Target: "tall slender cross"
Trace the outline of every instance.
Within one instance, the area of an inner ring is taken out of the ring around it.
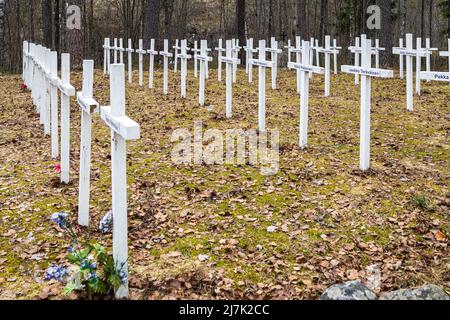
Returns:
[[[258,52],[258,50],[254,49],[254,42],[253,38],[249,38],[251,39],[247,39],[247,46],[243,47],[246,52],[246,70],[248,77],[248,82],[251,83],[253,82],[253,65],[251,62],[254,53]]]
[[[253,59],[249,62],[257,67],[258,65],[259,71],[259,91],[258,114],[259,132],[266,132],[266,68],[272,68],[274,63],[271,61],[266,61],[266,40],[259,40],[259,59]]]
[[[64,53],[61,56],[61,80],[58,84],[58,87],[61,94],[61,183],[66,184],[70,183],[70,100],[72,96],[75,96],[75,88],[70,83],[70,54]]]
[[[103,47],[104,49],[104,74],[109,74],[110,58],[110,48],[111,50],[110,38],[105,38]]]
[[[169,58],[174,56],[169,51],[169,44],[167,39],[165,39],[164,42],[164,51],[160,51],[160,55],[163,56],[163,66],[164,64],[163,71],[163,91],[164,95],[168,95],[168,72]]]
[[[330,89],[331,69],[331,54],[336,54],[337,50],[333,49],[331,49],[331,37],[329,36],[325,36],[325,48],[320,48],[319,51],[320,52],[325,54],[325,97],[331,96],[330,95]]]
[[[154,88],[154,66],[155,56],[159,54],[158,53],[155,49],[155,39],[151,39],[150,42],[150,49],[146,51],[149,55],[149,88],[152,89]]]
[[[273,67],[271,68],[272,84],[272,89],[275,90],[277,89],[277,84],[278,64],[278,54],[282,54],[282,50],[278,48],[278,43],[275,38],[276,37],[272,37],[271,40],[271,47],[266,49],[271,55],[271,59],[273,63]]]
[[[319,45],[319,40],[317,39],[315,39],[315,46],[314,46],[316,61],[316,66],[319,67],[320,67],[321,63],[320,62],[320,50],[322,49]]]
[[[207,40],[201,40],[200,55],[197,55],[193,58],[200,61],[199,88],[199,105],[204,107],[205,103],[205,93],[206,75],[207,63],[208,61],[212,61],[212,58],[208,56],[207,52]]]
[[[370,169],[370,159],[371,119],[371,77],[388,78],[393,78],[393,70],[388,70],[373,68],[371,67],[372,53],[371,40],[367,39],[364,39],[361,44],[361,67],[355,66],[347,66],[345,65],[341,67],[343,72],[348,73],[361,75],[361,109],[360,146],[360,168],[362,171],[366,171]]]
[[[181,96],[182,98],[186,98],[186,88],[187,72],[187,68],[188,60],[192,58],[192,56],[187,54],[188,49],[187,46],[187,40],[182,40],[181,43],[181,52],[179,56],[181,60]]]
[[[232,39],[232,48],[233,58],[237,59],[239,55],[241,48],[239,45],[239,39]],[[236,83],[237,81],[237,75],[238,65],[236,64],[234,65],[233,66],[233,83]]]
[[[111,151],[112,173],[112,202],[113,224],[113,256],[116,268],[122,274],[126,275],[126,281],[119,287],[115,293],[117,299],[128,297],[128,225],[127,202],[127,176],[126,172],[127,166],[127,156],[126,141],[140,139],[140,126],[135,122],[126,116],[125,79],[125,68],[123,64],[116,64],[111,66],[110,89],[110,99],[111,106],[101,107],[101,117],[111,131]]]
[[[289,38],[288,43],[284,48],[287,49],[287,57],[288,65],[292,60],[291,58],[292,54],[292,49],[294,48],[291,43],[291,41]]]
[[[179,46],[179,41],[180,40],[176,39],[175,44],[175,46],[173,46],[174,52],[174,73],[177,73],[178,71],[178,55],[180,47]]]
[[[406,48],[404,46],[404,42],[403,38],[400,38],[399,41],[399,47],[394,47],[393,50],[393,54],[399,55],[399,76],[402,80],[404,77],[404,53],[406,50]]]
[[[50,51],[50,60],[48,77],[48,81],[50,85],[50,91],[51,113],[51,134],[52,156],[53,159],[57,159],[59,156],[59,123],[58,119],[59,115],[58,104],[58,85],[59,81],[58,74],[58,53],[55,51]]]
[[[194,56],[200,53],[200,49],[198,47],[198,42],[196,39],[194,42],[194,46],[192,50],[191,50]],[[195,58],[194,60],[194,77],[197,78],[198,76],[198,62]],[[221,81],[221,74],[219,71],[219,81]],[[221,65],[219,63],[219,69],[221,69]],[[221,39],[219,41],[221,44]]]
[[[221,59],[223,55],[223,54],[226,50],[223,48],[223,44],[222,39],[219,39],[218,42],[218,47],[215,48],[215,51],[217,51],[218,59],[218,81],[221,82],[222,80],[222,64]],[[197,51],[194,51],[196,55],[199,51],[196,46]],[[193,59],[195,60],[195,67],[197,64],[197,59]],[[195,44],[197,44],[196,41]],[[197,77],[197,75],[194,76]]]
[[[433,52],[440,50],[437,48],[432,48],[431,46],[431,42],[430,38],[426,38],[426,46],[423,50],[426,54],[426,70],[427,72],[431,72],[431,57],[433,54]],[[428,82],[431,80],[427,79],[427,83]]]
[[[81,109],[81,133],[80,156],[79,181],[79,193],[78,216],[78,223],[83,226],[88,226],[89,224],[90,183],[91,159],[91,154],[92,114],[98,111],[99,104],[93,99],[94,60],[83,60],[83,69],[82,92],[77,92],[77,100],[78,104]],[[111,73],[113,64],[110,67],[110,75]]]
[[[219,57],[219,63],[226,63],[226,114],[227,118],[231,118],[233,114],[232,111],[232,85],[233,87],[232,78],[232,65],[240,63],[240,60],[233,57],[232,46],[232,41],[227,39],[226,44],[226,55],[224,58],[223,56]]]
[[[29,44],[27,41],[23,41],[22,54],[22,79],[24,84],[27,85],[27,75],[28,63],[27,58],[29,51]]]
[[[123,45],[123,38],[120,38],[119,41],[119,45],[118,49],[120,56],[120,60],[119,58],[120,63],[124,64],[124,55],[125,49]]]
[[[132,46],[132,39],[128,39],[128,47],[126,50],[128,54],[128,81],[131,85],[133,76],[132,65],[132,54],[134,51],[133,47]]]
[[[380,51],[385,51],[385,48],[381,47],[380,48],[380,43],[379,39],[376,39],[375,42],[375,47],[373,48],[373,52],[375,55],[375,68],[377,68],[377,70],[380,66]]]
[[[51,135],[51,95],[50,97],[51,89],[51,85],[49,80],[50,76],[50,60],[51,50],[47,48],[44,48],[43,57],[44,55],[43,76],[43,80],[45,85],[43,94],[44,126],[44,131],[45,135]]]
[[[296,59],[296,63],[301,65],[302,61],[302,51],[303,53],[302,45],[302,41],[300,36],[296,36],[296,41],[295,48],[292,49],[292,52],[295,53]],[[296,68],[297,78],[297,93],[301,93],[301,73],[300,69]],[[292,64],[288,64],[288,68],[291,69]],[[308,59],[309,59],[309,55],[308,54]],[[309,63],[309,61],[308,60],[308,65]]]
[[[118,55],[118,39],[116,38],[114,38],[114,47],[112,48],[113,50],[113,63],[117,63]]]
[[[342,49],[342,47],[338,46],[337,43],[337,39],[334,39],[333,42],[333,46],[330,48],[335,51],[334,52],[333,56],[334,56],[333,62],[334,68],[334,74],[337,75],[338,71],[338,55]]]
[[[417,38],[416,45],[416,92],[419,96],[421,93],[421,70],[422,60],[421,58],[426,56],[425,52],[422,48],[422,38]]]
[[[290,63],[289,68],[297,70],[300,74],[301,87],[300,102],[300,115],[299,138],[299,143],[301,148],[306,148],[308,144],[308,140],[309,100],[309,73],[311,72],[320,74],[324,74],[324,68],[314,66],[310,64],[310,43],[307,41],[303,41],[301,46],[302,50],[301,59],[302,57],[302,62]]]
[[[143,70],[144,56],[147,52],[148,51],[143,48],[143,39],[139,39],[139,49],[135,51],[137,52],[139,56],[139,85],[142,86],[144,85],[143,74]]]

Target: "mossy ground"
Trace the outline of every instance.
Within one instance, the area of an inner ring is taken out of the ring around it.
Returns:
[[[450,285],[450,263],[448,253],[448,239],[450,235],[448,186],[450,162],[449,138],[450,86],[439,82],[422,83],[422,95],[415,98],[415,112],[406,112],[405,82],[398,79],[376,80],[372,81],[372,170],[366,174],[359,171],[359,89],[349,75],[332,76],[332,97],[323,98],[323,77],[315,76],[311,82],[309,147],[305,151],[298,148],[299,99],[295,89],[295,73],[285,70],[279,72],[278,90],[270,90],[270,72],[267,73],[267,128],[280,130],[280,172],[273,176],[263,176],[256,166],[176,166],[171,161],[171,133],[178,128],[194,129],[194,120],[202,120],[205,127],[222,129],[257,128],[258,97],[256,71],[254,84],[248,84],[244,70],[239,70],[238,82],[234,87],[234,116],[230,121],[225,118],[225,82],[217,83],[217,70],[211,70],[206,92],[208,108],[198,107],[198,83],[189,70],[188,99],[180,99],[180,74],[170,73],[170,95],[162,96],[162,73],[157,71],[154,90],[138,86],[136,72],[133,85],[127,85],[127,114],[142,125],[142,139],[128,143],[130,282],[132,298],[317,298],[326,286],[351,279],[367,279],[367,266],[378,265],[382,276],[380,290],[384,291],[431,282],[448,289]],[[0,75],[0,290],[0,298],[64,298],[59,293],[60,285],[42,281],[44,270],[54,262],[64,263],[68,240],[47,220],[54,211],[70,211],[76,220],[80,125],[80,110],[72,100],[71,146],[72,182],[69,186],[59,185],[50,153],[50,138],[44,136],[29,93],[20,91],[20,76]],[[94,115],[92,153],[91,228],[78,230],[85,239],[97,239],[110,245],[110,237],[103,237],[96,231],[99,219],[111,206],[110,132],[100,118]],[[101,105],[109,104],[109,80],[101,71],[96,71],[94,93]],[[423,196],[433,205],[432,211],[421,208],[412,199]],[[81,89],[81,72],[74,72],[72,78],[77,89]],[[205,263],[198,260],[199,253],[211,256]],[[279,227],[273,234],[265,230],[272,225]]]

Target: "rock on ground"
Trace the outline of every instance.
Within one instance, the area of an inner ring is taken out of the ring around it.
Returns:
[[[439,287],[432,284],[428,284],[421,287],[414,289],[404,289],[391,292],[385,293],[381,295],[380,300],[450,300],[450,296],[443,290]]]
[[[318,300],[377,300],[376,294],[363,284],[359,281],[352,281],[341,284],[334,285],[327,289]]]

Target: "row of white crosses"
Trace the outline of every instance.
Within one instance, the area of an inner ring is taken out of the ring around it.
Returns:
[[[361,65],[360,64],[361,55],[362,49],[362,43],[363,43],[367,40],[367,36],[364,34],[360,36],[362,37],[356,37],[355,40],[355,45],[348,48],[355,56],[355,66]],[[375,67],[379,69],[380,61],[380,51],[384,51],[386,49],[381,47],[380,47],[378,38],[375,41],[375,47],[372,47],[371,52],[371,60],[373,54],[375,57]],[[355,84],[358,85],[359,83],[359,75],[355,73]]]

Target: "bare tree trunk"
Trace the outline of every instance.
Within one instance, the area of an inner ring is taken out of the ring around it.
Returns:
[[[55,0],[54,3],[54,10],[53,14],[54,18],[54,30],[55,34],[54,43],[54,48],[59,54],[60,50],[60,28],[61,30],[60,21],[60,0]]]
[[[236,0],[236,34],[239,40],[240,44],[240,46],[244,46],[246,39],[245,29],[246,9],[246,4],[245,0]],[[241,51],[241,60],[243,57],[243,51]]]
[[[35,30],[34,19],[35,11],[35,1],[33,0],[29,0],[29,4],[28,2],[29,8],[29,25],[30,29],[29,32],[30,32],[29,36],[29,40],[32,42],[36,41],[35,40]]]
[[[52,13],[52,4],[51,0],[41,0],[41,7],[42,21],[43,43],[47,48],[51,48],[52,47],[53,33],[52,23],[51,19]]]
[[[309,23],[307,17],[307,15],[306,0],[297,0],[297,33],[304,39],[309,39]]]
[[[81,66],[83,58],[83,30],[74,28],[67,30],[66,34],[67,40],[67,47],[68,51],[71,55],[71,62],[74,67],[78,67]],[[75,5],[80,8],[80,13],[82,13],[83,4],[83,0],[67,0],[68,6]],[[83,17],[81,17],[81,21],[83,21]]]
[[[326,0],[321,0],[321,6],[320,10],[321,14],[320,21],[320,37],[321,41],[324,41],[325,36],[328,32],[327,28],[328,20],[328,1]]]
[[[389,66],[391,63],[392,42],[391,35],[392,35],[391,24],[392,19],[391,14],[391,0],[377,0],[377,3],[381,9],[381,13],[382,21],[378,36],[381,42],[381,45],[387,49],[381,54],[381,61],[383,65]]]
[[[145,9],[144,18],[144,45],[147,49],[149,46],[150,39],[155,39],[155,43],[159,45],[159,37],[160,15],[160,0],[147,0]]]

